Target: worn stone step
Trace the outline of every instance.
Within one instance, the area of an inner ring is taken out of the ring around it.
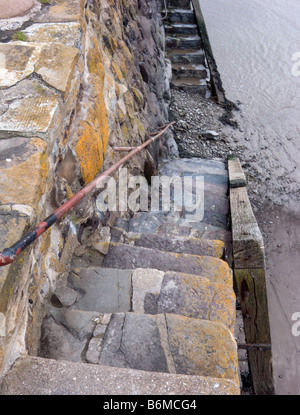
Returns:
[[[213,282],[232,285],[232,273],[227,263],[220,259],[208,256],[204,256],[172,253],[148,248],[133,246],[125,244],[110,243],[107,255],[104,258],[102,266],[106,268],[133,269],[142,268],[154,268],[163,271],[170,271],[183,272],[198,275],[207,278]]]
[[[160,168],[160,174],[162,177],[166,176],[173,178],[175,177],[177,181],[179,176],[182,180],[182,187],[187,200],[193,200],[192,197],[196,193],[203,198],[204,215],[202,221],[213,225],[222,227],[226,229],[228,224],[229,214],[229,205],[228,192],[229,184],[228,172],[225,168],[225,164],[218,161],[209,161],[196,162],[192,160],[179,160],[163,163]],[[180,190],[177,186],[171,194],[171,199],[180,201]],[[184,219],[188,218],[189,210],[188,205],[187,208],[182,210]],[[196,189],[196,180],[198,180],[200,187]],[[204,182],[199,182],[200,177]],[[189,220],[192,219],[190,214]]]
[[[162,372],[232,379],[238,383],[237,365],[238,363],[237,346],[231,331],[222,323],[195,318],[186,317],[172,313],[154,314],[144,314],[131,312],[106,314],[86,312],[79,310],[52,309],[50,314],[46,315],[43,321],[39,357],[58,360],[66,360],[74,362],[86,362],[91,364],[157,372]]]
[[[135,214],[133,218],[128,221],[121,218],[118,218],[115,226],[121,231],[141,233],[148,233],[167,234],[181,236],[189,236],[195,238],[199,238],[224,241],[225,245],[225,257],[228,257],[231,251],[232,239],[231,231],[210,225],[203,222],[197,224],[197,229],[193,228],[196,224],[180,219],[176,219],[163,214],[139,212]],[[149,221],[148,214],[152,216],[151,221]]]
[[[180,77],[176,79],[172,79],[171,83],[171,87],[193,93],[198,93],[202,95],[205,95],[207,90],[207,83],[205,79],[192,78],[186,77]]]
[[[157,234],[166,234],[182,236],[188,236],[193,238],[211,240],[219,240],[225,242],[225,252],[226,250],[226,244],[231,242],[232,236],[231,231],[218,228],[208,224],[203,223],[201,228],[198,226],[199,229],[193,229],[192,224],[188,222],[183,225],[178,225],[178,223],[169,221],[161,224],[157,228]]]
[[[218,196],[214,194],[213,190],[216,186],[210,186],[211,190],[207,190],[203,192],[197,191],[196,195],[194,190],[184,189],[184,197],[178,188],[171,195],[171,200],[164,206],[167,210],[163,211],[162,207],[165,202],[165,198],[164,197],[160,207],[161,208],[148,212],[149,216],[147,216],[147,212],[144,213],[143,218],[143,222],[148,221],[150,222],[145,224],[145,227],[149,229],[147,232],[156,233],[150,229],[155,229],[155,224],[153,218],[156,223],[155,214],[160,218],[163,223],[173,218],[179,225],[184,225],[191,226],[195,229],[203,229],[208,227],[212,230],[217,230],[215,228],[228,229],[229,213],[229,202],[227,197]],[[135,219],[140,216],[138,211],[129,223],[129,231],[138,232],[144,232],[142,225],[135,229]],[[200,205],[195,209],[195,204],[196,197]],[[179,209],[180,211],[174,211],[174,209]]]
[[[68,286],[77,293],[76,300],[70,307],[71,309],[103,313],[126,312],[131,310],[132,281],[131,279],[133,270],[129,269],[114,269],[94,267],[86,268],[73,268],[68,277]]]
[[[204,64],[205,62],[205,55],[203,50],[193,49],[173,49],[167,51],[167,55],[173,64],[178,63],[185,63]]]
[[[237,364],[238,364],[236,343],[230,331],[223,324],[211,321],[189,318],[172,314],[166,314],[148,315],[136,313],[120,313],[112,315],[104,336],[100,341],[98,348],[98,364],[106,366],[120,367],[155,372],[161,372],[214,377],[231,379],[238,382]]]
[[[182,8],[191,9],[191,1],[189,0],[168,0],[167,3],[168,7],[179,8],[184,9]]]
[[[187,177],[191,176],[193,177],[202,176],[204,180],[204,189],[205,193],[209,192],[213,193],[218,197],[228,197],[229,183],[229,178],[227,170],[224,163],[217,160],[206,160],[200,159],[201,161],[193,159],[179,159],[163,163],[160,168],[160,176],[179,177]]]
[[[194,12],[193,10],[185,9],[170,9],[168,13],[168,18],[169,22],[174,23],[186,23],[191,24],[195,23],[195,17]]]
[[[233,334],[234,331],[235,318],[236,308],[236,299],[232,287],[224,284],[211,283],[208,279],[194,275],[172,272],[164,272],[154,269],[135,269],[132,275],[132,312],[151,314],[172,313],[187,317],[213,321],[222,323],[230,329]]]
[[[203,159],[193,158],[189,159],[184,158],[180,159],[177,159],[166,161],[160,165],[160,175],[168,175],[170,171],[174,175],[181,175],[184,173],[191,173],[203,174],[219,175],[227,177],[225,183],[228,188],[228,179],[229,181],[228,171],[225,163],[218,159]]]
[[[203,221],[199,222],[195,222],[187,220],[179,216],[172,215],[164,212],[149,212],[137,212],[128,222],[121,219],[116,221],[116,226],[121,228],[128,232],[145,233],[175,233],[173,232],[164,231],[168,226],[173,229],[178,227],[180,231],[182,227],[185,232],[188,228],[190,233],[178,233],[184,236],[190,236],[208,239],[216,239],[224,241],[223,237],[205,238],[203,233],[211,232],[215,232],[215,236],[220,230],[219,234],[223,235],[224,227],[216,226]],[[164,228],[161,227],[165,224]]]
[[[187,64],[179,63],[173,63],[172,66],[173,75],[182,77],[195,77],[203,79],[206,79],[207,75],[207,70],[204,65],[200,64],[195,64],[191,63]]]
[[[198,35],[198,28],[197,24],[191,23],[193,24],[181,23],[170,23],[165,25],[165,31],[167,34],[174,35],[184,35],[193,36]]]
[[[222,323],[186,317],[171,313],[154,315],[137,313],[120,313],[106,314],[86,313],[90,319],[79,320],[79,315],[85,312],[77,310],[58,310],[55,319],[51,316],[46,316],[43,321],[41,343],[39,357],[77,362],[86,362],[92,364],[156,372],[161,372],[234,379],[238,383],[237,366],[237,350],[236,343],[230,330]]]
[[[224,242],[216,240],[209,240],[180,236],[164,234],[126,232],[117,228],[113,228],[111,231],[111,242],[126,243],[131,245],[162,250],[168,252],[181,253],[196,255],[203,255],[212,256],[218,258],[223,258],[225,246]]]
[[[201,39],[198,35],[194,36],[175,36],[167,35],[166,38],[166,47],[172,49],[201,49],[202,47],[202,43]]]
[[[240,395],[239,384],[230,379],[226,379],[142,371],[131,369],[101,366],[97,365],[45,359],[37,357],[27,356],[18,359],[0,385],[0,395],[108,395],[226,395]],[[132,412],[134,408],[128,407]]]
[[[166,272],[155,269],[142,268],[134,270],[110,269],[94,267],[72,269],[68,278],[68,285],[65,289],[72,290],[75,294],[74,302],[70,305],[63,302],[59,304],[53,302],[53,296],[59,296],[61,289],[53,294],[51,302],[57,306],[49,306],[48,311],[53,318],[65,326],[75,319],[79,321],[81,315],[83,323],[88,326],[87,320],[94,316],[93,312],[102,314],[124,312],[135,312],[149,314],[172,313],[189,317],[221,322],[233,331],[235,319],[235,296],[233,290],[229,285],[213,283],[206,278],[190,274],[174,272]],[[75,329],[75,325],[70,325],[69,330]],[[73,313],[69,310],[78,310]]]

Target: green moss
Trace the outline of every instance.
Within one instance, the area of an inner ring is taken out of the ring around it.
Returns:
[[[23,32],[19,31],[15,33],[12,38],[15,41],[21,41],[25,42],[29,40],[25,34]]]
[[[49,4],[50,2],[50,0],[38,0],[41,2],[39,3],[45,4]]]

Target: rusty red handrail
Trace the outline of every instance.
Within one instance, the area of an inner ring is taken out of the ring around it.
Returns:
[[[171,122],[163,127],[161,130],[144,143],[132,149],[129,154],[126,155],[107,170],[98,176],[75,195],[56,210],[53,214],[48,217],[35,228],[10,247],[5,249],[0,255],[0,266],[4,266],[14,262],[19,254],[29,245],[35,240],[37,239],[73,207],[77,204],[100,183],[103,178],[110,175],[129,159],[165,133],[175,122]]]

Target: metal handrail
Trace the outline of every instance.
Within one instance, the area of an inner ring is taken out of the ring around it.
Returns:
[[[88,194],[97,187],[103,178],[110,175],[129,159],[146,147],[152,142],[163,135],[176,122],[172,122],[162,127],[160,132],[152,134],[152,137],[139,146],[133,148],[131,147],[126,150],[131,152],[125,156],[108,169],[102,173],[61,206],[51,215],[43,221],[34,229],[28,233],[12,246],[5,249],[0,255],[0,266],[4,266],[10,264],[15,261],[18,255],[28,246],[45,232],[73,207],[77,204]]]

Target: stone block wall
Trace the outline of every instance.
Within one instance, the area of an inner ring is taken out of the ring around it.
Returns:
[[[164,31],[160,15],[161,5],[159,0],[51,0],[44,2],[33,0],[30,8],[12,19],[6,9],[0,25],[0,251],[10,246],[90,181],[100,172],[118,160],[122,154],[114,151],[114,146],[134,146],[146,140],[146,135],[166,123],[168,116],[170,70],[164,55]],[[94,196],[90,195],[59,223],[50,229],[10,265],[0,268],[0,365],[2,373],[6,372],[15,359],[23,354],[35,352],[36,339],[39,335],[37,322],[41,319],[43,299],[54,289],[58,279],[69,271],[70,259],[78,243],[79,226],[91,219],[95,213]],[[172,137],[156,144],[132,159],[128,167],[135,175],[155,170],[158,159],[169,154]]]

